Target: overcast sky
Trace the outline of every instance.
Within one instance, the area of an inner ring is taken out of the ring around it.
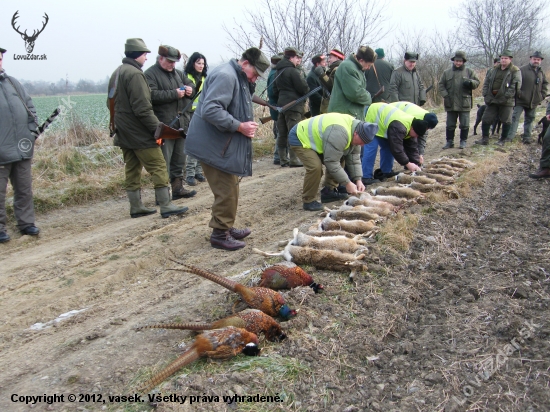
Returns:
[[[159,44],[170,44],[188,55],[197,50],[207,57],[209,64],[215,64],[232,57],[227,47],[228,39],[222,27],[224,23],[229,27],[233,27],[233,18],[244,23],[243,12],[246,8],[256,10],[260,2],[237,0],[202,0],[198,1],[144,0],[47,1],[29,0],[23,1],[3,0],[0,21],[0,47],[8,50],[4,57],[4,70],[19,79],[56,81],[68,74],[69,80],[75,82],[81,79],[99,80],[111,74],[120,63],[123,56],[125,40],[130,37],[141,37],[155,54],[150,54],[145,69],[153,63]],[[397,28],[415,24],[427,29],[436,27],[445,32],[457,24],[449,15],[449,3],[439,0],[389,0],[388,15],[392,15],[390,26]],[[24,40],[11,26],[12,17],[17,10],[19,14],[16,26],[29,34],[42,27],[44,13],[48,13],[49,21],[45,29],[37,38],[33,54],[47,56],[47,60],[39,61],[15,60],[14,55],[26,55]],[[394,42],[389,38],[374,46],[388,48]]]

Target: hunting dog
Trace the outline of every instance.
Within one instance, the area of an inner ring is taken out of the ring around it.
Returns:
[[[474,131],[473,135],[477,135],[477,134],[476,130],[478,125],[481,123],[483,115],[485,111],[487,105],[483,105],[477,104],[478,109],[477,110],[476,117],[476,121],[474,127]],[[497,134],[500,132],[501,124],[500,120],[497,118],[494,122],[492,126],[491,136],[495,134],[495,129]]]

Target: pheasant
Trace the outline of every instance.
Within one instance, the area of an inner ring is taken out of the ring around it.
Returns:
[[[143,393],[147,392],[172,375],[184,366],[188,365],[201,357],[209,357],[215,359],[227,359],[242,353],[251,356],[255,356],[259,354],[258,339],[254,333],[249,332],[244,329],[229,326],[224,328],[205,332],[197,336],[191,347],[180,356],[162,371],[149,380],[144,383],[140,390]]]
[[[259,310],[273,317],[280,316],[284,319],[288,319],[296,315],[296,311],[291,309],[286,305],[283,297],[280,293],[270,289],[261,287],[247,287],[234,281],[199,268],[171,259],[169,259],[185,267],[185,269],[173,269],[195,274],[210,280],[240,295],[243,300],[251,307]]]
[[[290,289],[299,286],[310,286],[316,294],[320,290],[324,289],[323,285],[315,283],[310,275],[298,266],[290,267],[283,265],[275,265],[265,269],[261,275],[261,280],[259,284],[260,287],[264,287],[276,290],[283,289]]]
[[[178,323],[156,324],[137,328],[137,330],[148,328],[193,330],[197,331],[217,329],[229,326],[232,326],[245,329],[250,332],[258,335],[263,332],[267,340],[272,341],[283,341],[286,337],[279,324],[270,316],[257,309],[248,309],[233,315],[211,323]]]

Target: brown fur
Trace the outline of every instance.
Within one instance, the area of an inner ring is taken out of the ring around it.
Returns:
[[[413,199],[421,196],[422,194],[418,191],[409,188],[403,187],[380,187],[373,190],[376,195],[388,195],[395,196],[408,199]]]
[[[416,182],[413,182],[408,186],[412,189],[417,190],[423,193],[432,192],[434,191],[444,189],[442,188],[446,187],[438,183],[432,184],[424,184]]]
[[[354,206],[352,207],[360,206],[380,208],[384,208],[387,212],[391,212],[395,210],[395,208],[393,204],[383,201],[377,200],[373,197],[367,198],[358,198],[354,196],[348,198],[344,204],[348,206]],[[383,215],[385,214],[376,212],[378,214]]]
[[[425,167],[424,170],[429,173],[432,173],[439,174],[452,177],[456,175],[456,172],[453,171],[446,168],[440,167]]]
[[[457,173],[459,173],[463,171],[464,170],[464,166],[456,167],[453,166],[445,163],[438,163],[434,162],[427,165],[427,167],[443,168],[454,172]]]
[[[405,184],[409,184],[413,182],[416,182],[424,184],[434,184],[438,182],[434,179],[429,178],[424,176],[414,176],[407,174],[401,173],[395,177],[396,181],[399,183]]]
[[[340,236],[344,236],[348,238],[354,238],[355,234],[351,233],[341,230],[332,230],[328,231],[314,230],[309,230],[304,234],[311,236],[319,237]],[[317,225],[316,228],[317,230]]]
[[[330,211],[328,216],[336,220],[340,220],[344,219],[351,220],[364,220],[362,221],[376,220],[381,217],[377,214],[372,212],[350,209],[352,210],[343,210],[337,209],[339,210],[334,210]]]
[[[431,163],[434,164],[447,164],[453,167],[462,169],[469,168],[473,167],[475,165],[473,163],[468,161],[464,159],[454,159],[442,158],[444,159],[437,160]],[[461,161],[461,160],[465,160],[466,161]]]
[[[418,171],[420,172],[415,172],[419,175],[425,176],[436,180],[437,182],[442,183],[449,183],[454,181],[454,178],[440,174],[430,172],[422,171]]]
[[[324,231],[337,230],[343,230],[350,233],[359,234],[365,233],[370,231],[376,228],[375,222],[371,220],[372,221],[354,220],[348,220],[344,219],[336,221],[329,217],[327,217],[320,222],[319,228]]]
[[[293,240],[289,244],[296,246],[308,247],[313,249],[334,250],[344,253],[354,253],[362,250],[366,250],[366,242],[359,234],[352,239],[350,239],[344,236],[318,237],[310,236],[300,232],[295,228],[293,232],[294,236]]]

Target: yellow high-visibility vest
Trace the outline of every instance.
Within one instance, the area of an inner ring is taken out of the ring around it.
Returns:
[[[424,120],[424,116],[430,112],[413,103],[409,102],[395,102],[388,105],[392,106],[397,107],[404,112],[411,115],[418,120]]]
[[[193,101],[191,111],[195,111],[195,110],[197,107],[200,96],[199,96]],[[201,84],[199,88],[195,93],[197,93],[202,90],[204,84],[205,78],[205,76],[202,76],[202,79]],[[187,76],[195,85],[195,79],[193,75],[188,73]]]
[[[348,137],[348,142],[345,149],[349,149],[353,135],[351,128],[352,124],[355,119],[353,116],[334,112],[331,112],[313,117],[299,122],[297,126],[297,136],[304,148],[311,149],[322,155],[323,151],[322,133],[326,130],[327,127],[334,125],[340,125],[346,130]]]
[[[404,138],[410,138],[409,132],[412,126],[412,122],[415,118],[411,115],[402,111],[398,107],[385,103],[374,103],[369,106],[364,120],[367,122],[378,124],[379,128],[376,136],[384,138],[387,138],[387,131],[390,123],[395,120],[401,122],[405,127],[407,131],[407,136]]]

